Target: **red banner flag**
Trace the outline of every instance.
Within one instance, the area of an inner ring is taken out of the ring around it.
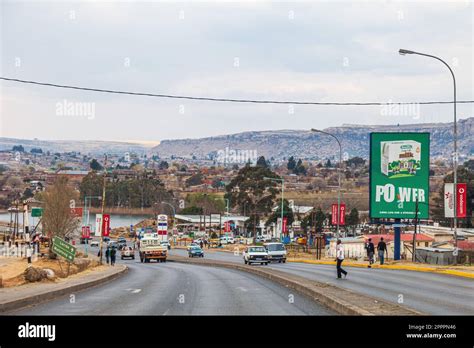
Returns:
[[[109,214],[105,214],[103,215],[102,228],[102,236],[107,237],[109,236],[110,218],[110,216]]]
[[[467,197],[467,184],[465,183],[458,183],[457,186],[456,208],[456,210],[458,219],[459,218],[465,218],[467,215],[466,211],[467,209],[467,203],[466,205]]]

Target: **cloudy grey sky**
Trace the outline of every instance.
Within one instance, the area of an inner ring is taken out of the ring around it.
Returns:
[[[393,101],[451,100],[452,84],[450,74],[440,62],[417,56],[400,56],[397,52],[400,47],[441,56],[451,64],[457,76],[459,100],[473,99],[473,40],[473,1],[386,1],[240,2],[105,2],[1,1],[1,75],[7,77],[98,88],[212,97],[320,101]],[[287,106],[281,105],[254,105],[185,101],[114,95],[23,85],[0,81],[0,136],[47,139],[90,139],[158,141],[163,139],[211,136],[251,130],[324,128],[345,123],[376,124],[447,122],[452,119],[452,106],[422,106],[418,109],[401,111],[372,107]],[[458,114],[461,119],[474,116],[472,105],[460,105]],[[72,115],[66,115],[62,107],[72,105]],[[87,115],[78,106],[89,108]]]

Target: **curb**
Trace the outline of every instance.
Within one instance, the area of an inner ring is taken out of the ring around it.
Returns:
[[[9,311],[21,309],[21,308],[39,304],[63,296],[72,292],[75,292],[87,289],[112,280],[121,276],[128,271],[128,267],[126,266],[116,272],[91,281],[87,281],[77,284],[60,288],[55,290],[47,291],[34,295],[0,303],[0,313],[4,314]]]
[[[383,265],[373,264],[372,268],[386,269],[399,270],[404,270],[418,272],[431,273],[438,274],[451,275],[459,277],[474,279],[474,273],[467,272],[459,270],[445,269],[441,269],[426,267],[417,267],[409,265]],[[332,261],[321,261],[302,259],[289,259],[288,257],[287,262],[301,263],[321,265],[335,265],[336,263]],[[367,265],[351,263],[345,263],[345,267],[350,267],[367,268]]]
[[[381,315],[424,315],[421,312],[405,307],[380,300],[375,300],[374,298],[328,284],[309,280],[305,278],[274,270],[266,270],[255,267],[226,262],[210,260],[194,260],[183,257],[172,256],[168,258],[169,261],[174,262],[206,266],[222,267],[252,273],[275,282],[309,297],[313,300],[342,315],[362,315],[366,316]],[[361,307],[365,304],[366,308]]]

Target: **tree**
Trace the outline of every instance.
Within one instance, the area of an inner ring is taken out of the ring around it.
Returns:
[[[306,233],[310,227],[315,227],[317,233],[322,232],[324,223],[325,219],[326,221],[326,216],[319,206],[317,210],[314,206],[313,211],[314,212],[306,216],[302,219],[301,226]]]
[[[92,159],[91,163],[90,161],[90,168],[95,171],[99,171],[103,169],[102,165],[95,159]]]
[[[24,152],[24,147],[21,145],[15,145],[12,147],[12,151]]]
[[[44,209],[42,217],[43,230],[50,237],[56,236],[62,238],[68,237],[73,235],[77,232],[80,225],[80,218],[74,217],[71,213],[71,205],[77,198],[77,194],[72,188],[67,185],[67,178],[63,177],[57,177],[53,185],[48,187],[46,191],[40,193],[40,199],[44,204]],[[50,250],[50,256],[52,256],[51,249]]]
[[[161,161],[159,164],[159,169],[161,170],[165,170],[169,168],[169,165],[167,161]]]
[[[238,174],[231,181],[226,187],[226,193],[224,197],[230,200],[230,207],[238,207],[241,212],[245,211],[251,214],[265,213],[270,212],[277,194],[280,190],[276,187],[278,183],[272,180],[265,179],[265,177],[275,178],[279,178],[274,172],[267,167],[251,166],[247,164],[239,170]]]
[[[201,173],[197,173],[188,178],[185,182],[187,186],[192,186],[201,185],[203,182],[203,177]]]
[[[203,213],[203,208],[201,207],[194,206],[190,206],[185,208],[184,207],[181,211],[180,209],[180,214],[187,215],[202,215]]]
[[[325,165],[326,169],[327,168],[333,167],[332,166],[330,159],[328,159]]]
[[[199,207],[202,214],[217,213],[223,213],[225,209],[225,203],[221,196],[216,194],[198,193],[194,193],[186,195],[186,202],[188,206],[193,207]]]
[[[359,214],[358,210],[356,208],[352,208],[349,215],[346,219],[346,225],[352,227],[353,234],[355,231],[356,226],[360,223]]]
[[[294,170],[296,166],[296,162],[293,156],[291,156],[288,161],[287,165],[287,169],[291,171],[293,171]]]
[[[41,148],[32,148],[30,151],[30,153],[34,154],[34,153],[38,154],[42,154],[43,152]]]
[[[357,157],[350,158],[350,159],[346,161],[347,165],[348,166],[352,166],[357,167],[365,165],[366,160],[360,157],[356,156]]]
[[[306,167],[303,164],[302,160],[300,159],[299,159],[294,170],[293,169],[294,174],[299,175],[306,175],[307,169],[306,171]]]
[[[264,156],[260,156],[257,161],[256,164],[256,166],[267,168],[268,166],[267,161],[266,161]]]
[[[284,199],[283,202],[283,218],[287,218],[287,226],[291,226],[291,225],[294,221],[294,214],[292,209],[289,204],[288,200]],[[278,219],[281,218],[281,213],[282,209],[281,204],[279,204],[274,212],[270,215],[265,224],[267,226],[268,226],[273,223],[275,223],[276,224]]]

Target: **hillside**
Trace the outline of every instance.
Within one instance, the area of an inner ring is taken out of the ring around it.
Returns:
[[[227,147],[234,150],[256,150],[258,155],[276,159],[288,158],[290,156],[306,159],[331,158],[337,154],[338,148],[333,139],[325,135],[304,130],[281,130],[277,131],[255,131],[197,139],[164,140],[150,151],[164,158],[175,156],[190,158],[194,156],[199,159],[207,158],[214,155],[220,151],[225,151]],[[369,154],[369,133],[374,132],[431,132],[431,157],[437,157],[450,158],[452,151],[452,137],[453,131],[452,123],[426,123],[427,124],[393,125],[357,125],[345,124],[339,127],[332,127],[324,130],[337,136],[341,141],[344,151],[349,157],[358,156],[367,158]],[[474,117],[458,121],[458,144],[461,159],[474,154]]]

